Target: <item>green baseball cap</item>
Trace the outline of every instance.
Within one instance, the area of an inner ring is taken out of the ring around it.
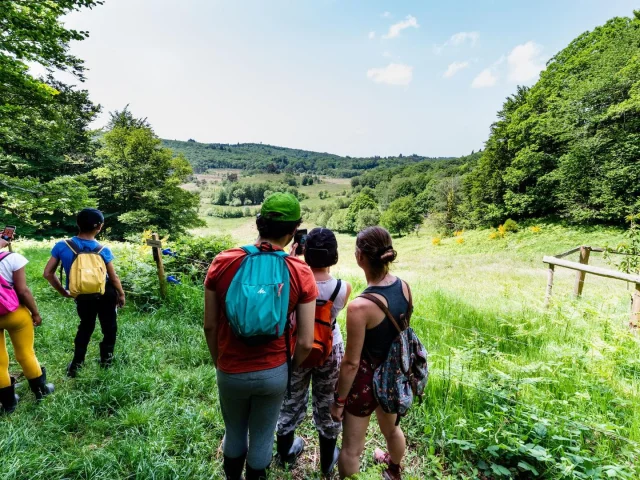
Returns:
[[[275,192],[265,199],[262,205],[260,215],[265,218],[276,221],[299,221],[301,218],[300,204],[298,200],[293,194],[289,193]]]

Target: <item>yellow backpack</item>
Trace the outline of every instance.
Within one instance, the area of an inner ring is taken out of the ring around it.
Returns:
[[[80,251],[73,240],[65,240],[66,244],[75,256],[69,272],[69,291],[72,297],[77,297],[78,295],[93,294],[103,295],[105,293],[107,272],[104,260],[100,254],[104,247],[100,245],[93,250],[89,252]]]

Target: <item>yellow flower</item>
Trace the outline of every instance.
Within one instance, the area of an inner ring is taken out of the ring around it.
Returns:
[[[456,240],[457,243],[459,244],[463,244],[464,242],[464,238],[462,237],[458,237]]]
[[[441,238],[439,237],[433,237],[432,240],[432,244],[435,246],[437,246],[441,244]]]
[[[541,227],[537,226],[531,226],[530,229],[532,233],[539,233],[541,231]]]
[[[461,237],[463,235],[464,231],[465,230],[458,230],[460,231],[455,231],[454,234],[455,237]]]
[[[494,231],[489,234],[489,239],[493,240],[497,238],[498,238],[498,233]]]

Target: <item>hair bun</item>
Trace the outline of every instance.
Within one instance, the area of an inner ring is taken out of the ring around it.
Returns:
[[[396,259],[397,255],[397,252],[391,247],[390,247],[380,256],[380,260],[386,263],[388,262],[392,262]]]

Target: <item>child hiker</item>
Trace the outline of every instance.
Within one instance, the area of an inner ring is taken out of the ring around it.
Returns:
[[[99,320],[103,336],[100,346],[100,365],[105,368],[111,365],[115,346],[117,329],[117,308],[125,305],[125,294],[113,265],[114,257],[110,249],[99,244],[95,238],[102,230],[104,223],[104,215],[97,209],[84,209],[77,216],[78,235],[68,240],[59,241],[52,249],[51,256],[44,270],[44,276],[49,282],[62,296],[75,299],[80,322],[74,343],[75,347],[74,356],[67,369],[67,375],[72,378],[76,376],[78,369],[83,365],[89,342],[95,328],[96,316]],[[66,274],[66,286],[62,285],[55,273],[60,261]]]
[[[285,399],[281,409],[277,427],[277,449],[281,463],[291,465],[304,450],[304,442],[302,438],[295,436],[295,431],[305,417],[308,405],[310,381],[312,384],[312,399],[314,423],[319,435],[320,459],[320,470],[323,475],[329,475],[337,463],[339,454],[336,442],[342,428],[341,422],[334,421],[331,417],[331,408],[344,352],[342,335],[336,321],[339,312],[345,307],[351,292],[351,284],[332,277],[330,270],[338,261],[338,247],[336,237],[331,230],[324,228],[315,228],[307,235],[304,253],[305,262],[311,267],[318,289],[318,297],[316,301],[316,325],[314,343],[314,349],[305,362],[293,372],[291,383],[291,396]]]

